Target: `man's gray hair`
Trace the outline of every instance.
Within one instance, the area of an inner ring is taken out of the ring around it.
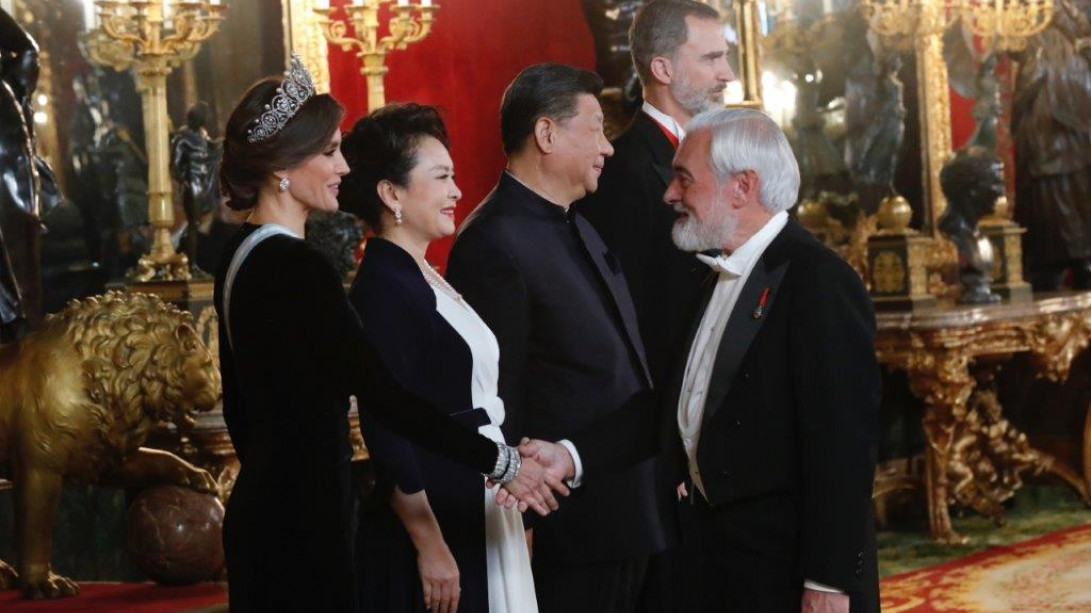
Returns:
[[[673,60],[676,52],[688,39],[687,16],[719,21],[721,17],[716,9],[706,4],[692,0],[653,0],[639,9],[629,30],[629,41],[634,68],[642,84],[647,85],[651,79],[651,62],[656,57],[664,57]]]
[[[708,111],[698,114],[685,127],[687,135],[706,129],[711,131],[710,158],[711,167],[721,181],[726,181],[731,175],[747,170],[753,170],[760,178],[760,203],[772,214],[790,209],[797,201],[800,182],[799,168],[794,154],[782,130],[769,115],[756,110],[731,108]]]

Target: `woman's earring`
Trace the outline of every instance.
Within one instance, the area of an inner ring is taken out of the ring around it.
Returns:
[[[289,189],[290,181],[288,177],[283,177],[278,184],[278,188],[281,193],[285,192]]]
[[[395,224],[398,225],[402,225],[403,221],[402,209],[398,208],[394,210]]]

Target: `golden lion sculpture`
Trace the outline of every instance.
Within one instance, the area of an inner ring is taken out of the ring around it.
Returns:
[[[221,395],[221,380],[211,354],[195,331],[191,316],[151,295],[112,292],[70,304],[17,343],[0,346],[0,475],[14,482],[17,569],[0,561],[0,590],[20,586],[26,598],[54,598],[79,593],[73,581],[53,573],[50,566],[53,526],[64,479],[130,487],[167,482],[214,494],[218,487],[210,474],[167,452],[140,447],[155,424],[169,421],[184,429],[193,426],[195,412],[213,410]]]

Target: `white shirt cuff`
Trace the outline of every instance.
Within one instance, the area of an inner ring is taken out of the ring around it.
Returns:
[[[804,580],[804,588],[816,591],[831,593],[837,593],[841,594],[846,593],[842,590],[832,587],[810,580]]]
[[[583,470],[580,456],[572,442],[566,439],[557,442],[566,448],[570,454],[572,458],[574,469],[574,477],[566,481],[566,485],[570,488],[578,488],[582,484]]]

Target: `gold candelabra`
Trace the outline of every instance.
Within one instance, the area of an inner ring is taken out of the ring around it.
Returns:
[[[385,105],[384,75],[390,70],[385,63],[386,55],[394,49],[403,50],[410,44],[423,40],[431,31],[435,12],[439,7],[430,0],[419,0],[411,4],[410,0],[359,0],[354,0],[343,8],[354,29],[353,35],[349,35],[347,21],[332,19],[328,0],[319,0],[319,6],[313,10],[320,16],[319,22],[326,38],[331,44],[340,45],[344,52],[356,47],[356,55],[362,62],[360,71],[366,78],[368,90],[368,110],[375,110]],[[391,12],[388,26],[389,34],[380,38],[380,10],[383,4],[389,4]]]
[[[166,78],[175,67],[195,56],[201,44],[217,31],[225,9],[219,0],[93,0],[97,7],[96,24],[89,22],[85,48],[90,61],[122,71],[132,68],[136,78],[137,90],[141,93],[148,164],[149,216],[154,235],[151,252],[142,257],[133,276],[133,281],[144,282],[154,280],[189,280],[190,273],[186,255],[175,252],[169,236],[173,225],[172,188],[169,172],[169,122],[167,114]]]
[[[900,50],[914,49],[916,57],[920,127],[923,141],[922,153],[924,190],[926,199],[924,227],[932,233],[936,233],[936,222],[945,211],[946,201],[939,182],[940,171],[952,152],[949,87],[947,69],[943,55],[943,34],[957,15],[957,9],[944,0],[862,0],[862,8],[871,29],[881,36],[886,44]]]
[[[1053,12],[1053,0],[963,0],[961,7],[961,19],[969,31],[982,39],[982,47],[996,52],[1023,51],[1026,47],[1028,38],[1042,31],[1050,22]]]

